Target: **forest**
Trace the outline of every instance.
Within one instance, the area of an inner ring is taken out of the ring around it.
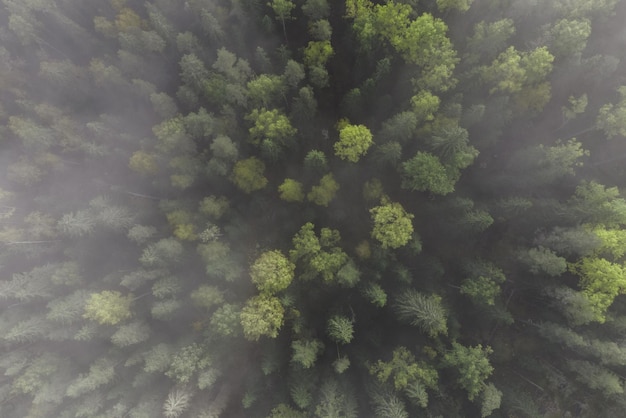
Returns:
[[[0,0],[0,418],[473,418],[615,418],[626,416],[626,6],[625,0]]]

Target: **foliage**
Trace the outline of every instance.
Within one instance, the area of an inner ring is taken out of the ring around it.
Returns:
[[[85,306],[85,312],[83,316],[88,319],[96,321],[101,324],[114,325],[132,316],[131,307],[133,300],[133,295],[131,294],[124,296],[118,291],[110,291],[106,290],[99,293],[92,293]]]
[[[361,156],[365,155],[370,146],[373,144],[372,135],[368,128],[363,125],[352,125],[348,124],[340,129],[339,136],[339,141],[334,144],[335,154],[342,159],[355,163],[359,160]]]
[[[238,161],[233,168],[232,178],[237,187],[246,193],[250,193],[253,191],[259,190],[267,186],[268,180],[264,177],[265,165],[264,163],[255,157],[250,157],[250,158]]]
[[[291,359],[291,361],[306,369],[310,368],[314,365],[317,358],[322,352],[324,348],[324,344],[320,341],[316,339],[310,340],[294,340],[291,345],[293,352]]]
[[[339,184],[336,182],[332,173],[330,173],[323,176],[317,186],[313,186],[311,190],[307,195],[307,199],[312,202],[318,205],[326,207],[333,199],[335,195],[340,188]]]
[[[494,351],[488,346],[483,349],[482,344],[472,347],[466,347],[456,342],[452,342],[452,350],[447,352],[444,356],[443,361],[447,367],[455,367],[458,371],[459,377],[457,381],[461,387],[467,391],[468,395],[468,399],[473,400],[481,391],[484,380],[490,376],[494,369],[489,362],[488,355]]]
[[[250,274],[252,281],[260,292],[267,295],[272,295],[287,288],[293,279],[294,275],[295,265],[288,260],[281,252],[277,250],[265,252],[254,261],[250,268]]]
[[[327,320],[327,332],[330,338],[334,341],[339,344],[347,344],[351,342],[353,338],[354,334],[353,323],[350,319],[344,316],[339,315],[335,315]]]
[[[437,372],[432,366],[422,362],[416,361],[414,355],[405,347],[400,347],[394,348],[392,360],[388,362],[378,361],[369,368],[370,374],[375,375],[378,380],[382,383],[386,383],[391,376],[396,390],[406,389],[417,382],[427,387],[432,388],[436,386],[438,378]]]
[[[413,232],[413,226],[411,220],[415,217],[411,214],[406,212],[404,208],[398,202],[391,202],[385,203],[369,210],[374,224],[371,235],[380,242],[383,248],[398,248],[406,245],[409,241]]]
[[[305,195],[302,183],[299,182],[293,179],[288,178],[277,188],[280,193],[280,198],[288,202],[303,202]]]
[[[414,191],[429,191],[436,194],[445,195],[453,192],[456,181],[456,175],[451,175],[447,169],[436,156],[426,152],[418,151],[415,156],[401,164],[402,184],[402,188]]]
[[[441,297],[436,295],[426,296],[412,289],[408,289],[397,297],[393,307],[401,320],[409,322],[411,325],[419,327],[423,331],[432,337],[447,333],[447,314],[441,302]]]
[[[262,336],[267,336],[271,338],[276,338],[280,329],[284,322],[284,309],[278,298],[266,295],[259,295],[248,300],[242,310],[240,316],[241,324],[243,328],[244,336],[251,341],[257,341]]]

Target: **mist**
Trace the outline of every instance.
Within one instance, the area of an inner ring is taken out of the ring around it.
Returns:
[[[626,416],[626,170],[626,2],[618,0],[387,0],[269,0],[171,0],[86,2],[75,0],[0,0],[0,417],[177,418],[608,417]]]

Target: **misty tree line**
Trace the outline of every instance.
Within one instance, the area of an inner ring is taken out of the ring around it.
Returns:
[[[624,22],[626,5],[620,0],[386,0],[270,0],[174,0],[86,2],[75,0],[2,0],[0,31],[0,415],[10,417],[203,417],[320,418],[383,417],[618,417],[626,408],[626,202],[619,188],[625,187],[626,83]]]

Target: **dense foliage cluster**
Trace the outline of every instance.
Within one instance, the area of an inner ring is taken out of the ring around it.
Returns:
[[[106,0],[0,0],[0,417],[178,418],[531,417],[621,417],[626,411],[626,172],[626,74],[625,1],[616,0],[342,0]]]

